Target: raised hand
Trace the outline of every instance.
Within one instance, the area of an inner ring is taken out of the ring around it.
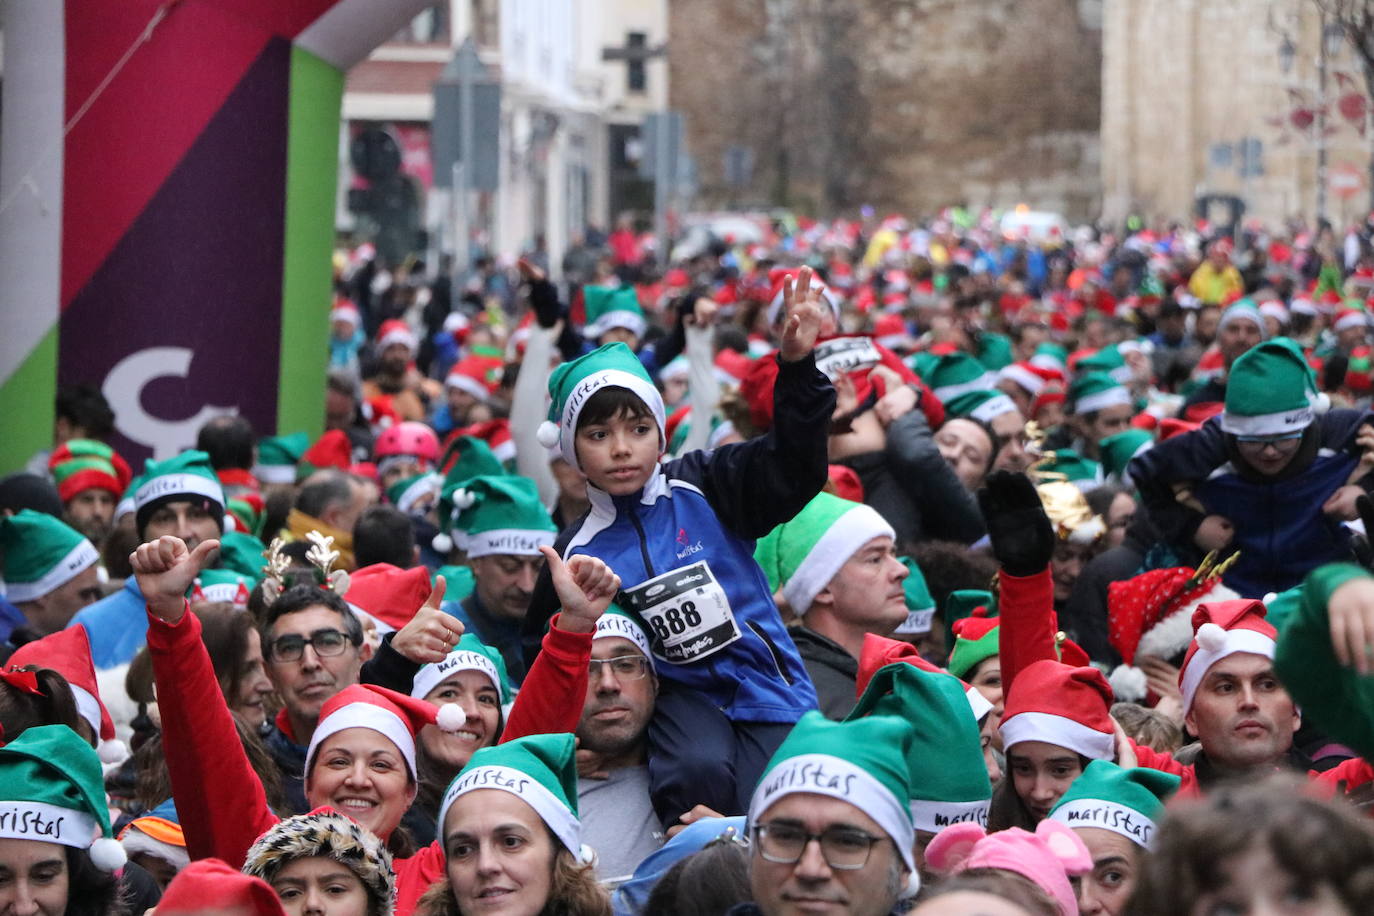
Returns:
[[[585,555],[575,555],[565,562],[552,547],[545,546],[540,548],[546,559],[551,578],[561,606],[559,628],[572,632],[593,632],[597,622],[620,589],[621,580],[603,560]]]
[[[794,278],[783,278],[783,311],[785,316],[780,349],[781,360],[794,362],[802,359],[813,350],[820,331],[825,305],[819,288],[813,286],[811,268],[803,266]]]
[[[1340,665],[1353,668],[1362,676],[1371,672],[1371,658],[1374,654],[1374,580],[1362,577],[1346,581],[1332,592],[1328,605],[1328,616],[1334,654]]]
[[[464,632],[464,626],[458,619],[440,609],[446,588],[446,579],[442,576],[438,576],[429,596],[411,620],[393,636],[391,646],[409,660],[418,664],[436,663],[444,659],[457,643]]]
[[[185,594],[199,574],[208,566],[221,544],[215,539],[202,541],[194,551],[188,551],[184,541],[174,536],[167,535],[139,546],[129,558],[139,588],[151,612],[169,623],[176,623],[183,615],[186,607]]]
[[[555,287],[547,279],[543,270],[528,260],[522,258],[516,263],[524,281],[529,285],[529,300],[539,326],[546,329],[554,327],[561,315],[561,308]]]
[[[1055,533],[1034,486],[1026,475],[998,470],[987,477],[985,486],[978,491],[977,496],[995,556],[1007,575],[1021,577],[1035,575],[1048,567],[1055,547]]]

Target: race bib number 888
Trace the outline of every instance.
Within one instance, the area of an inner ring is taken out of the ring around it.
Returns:
[[[724,591],[703,561],[665,573],[623,592],[627,609],[640,615],[650,629],[652,647],[655,655],[670,663],[685,664],[707,657],[739,639],[741,635]]]

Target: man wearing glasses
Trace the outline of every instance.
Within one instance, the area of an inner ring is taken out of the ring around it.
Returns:
[[[1329,400],[1317,390],[1315,377],[1295,342],[1278,337],[1254,347],[1236,359],[1227,381],[1224,412],[1195,431],[1173,437],[1134,459],[1127,469],[1152,519],[1183,562],[1196,565],[1209,550],[1240,551],[1239,559],[1225,576],[1225,584],[1248,599],[1293,588],[1317,565],[1350,557],[1350,530],[1341,524],[1359,517],[1356,500],[1374,489],[1374,475],[1364,457],[1374,451],[1374,419],[1367,410],[1326,410]]]
[[[586,696],[577,730],[582,773],[579,780],[578,803],[586,843],[598,851],[597,872],[604,881],[628,877],[639,862],[662,845],[664,837],[649,797],[649,771],[646,758],[646,732],[654,711],[658,685],[653,670],[648,637],[639,624],[614,606],[597,620],[592,644]]]
[[[872,716],[841,724],[829,721],[816,711],[803,716],[771,760],[752,796],[748,818],[751,845],[750,878],[755,902],[734,907],[730,916],[777,916],[821,912],[854,916],[884,916],[893,912],[900,898],[913,896],[920,887],[913,856],[915,833],[908,806],[911,795],[906,757],[912,744],[912,725],[893,716]]]

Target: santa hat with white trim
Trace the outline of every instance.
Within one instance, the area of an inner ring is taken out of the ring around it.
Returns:
[[[1329,399],[1318,390],[1314,374],[1297,344],[1289,338],[1276,338],[1253,347],[1235,360],[1228,374],[1224,407],[1220,422],[1223,432],[1240,436],[1272,436],[1299,433],[1313,423],[1329,406]]]
[[[784,281],[789,278],[795,283],[800,268],[774,268],[770,273],[769,279],[771,286],[767,312],[769,325],[776,325],[782,313]],[[839,297],[813,272],[811,283],[811,288],[820,292],[822,298],[830,307],[837,323],[841,316],[841,307]]]
[[[479,476],[468,481],[451,495],[456,515],[452,527],[453,542],[471,558],[497,554],[529,556],[539,555],[541,546],[552,546],[558,530],[540,500],[536,485],[528,477],[506,476]]]
[[[416,335],[404,321],[399,319],[392,319],[382,322],[378,329],[377,338],[377,349],[380,353],[395,344],[404,344],[412,357],[417,352],[418,342]]]
[[[99,758],[86,742],[64,724],[31,727],[0,749],[0,805],[8,815],[0,820],[0,838],[34,840],[87,850],[93,865],[105,872],[115,872],[128,860],[123,847],[113,837]]]
[[[445,378],[445,385],[465,392],[480,401],[485,401],[495,392],[500,382],[504,365],[504,359],[499,350],[485,347],[474,347],[473,351],[454,364]]]
[[[513,688],[510,682],[504,660],[499,651],[485,644],[473,633],[464,633],[455,647],[439,662],[426,664],[420,667],[413,678],[411,696],[418,699],[422,699],[447,679],[462,671],[475,671],[486,676],[499,695],[503,711],[513,699]],[[455,703],[442,705],[436,720],[442,726],[447,715],[446,710]]]
[[[225,500],[222,486],[204,451],[188,450],[164,461],[147,463],[134,497],[137,529],[141,535],[154,512],[165,503],[180,501],[202,502],[222,528]]]
[[[1232,323],[1236,321],[1249,321],[1256,325],[1262,336],[1267,337],[1267,326],[1259,309],[1252,298],[1242,298],[1234,302],[1223,311],[1218,323],[1218,333],[1224,330]]]
[[[1242,653],[1256,654],[1272,660],[1276,652],[1277,629],[1265,619],[1267,611],[1263,601],[1248,599],[1230,600],[1200,604],[1193,615],[1194,636],[1180,670],[1179,681],[1185,715],[1190,710],[1195,694],[1207,672],[1214,664],[1231,655]]]
[[[632,642],[646,658],[652,659],[651,643],[648,635],[639,621],[612,603],[597,621],[593,639],[612,638],[621,638]]]
[[[996,389],[997,376],[989,371],[975,358],[962,350],[940,356],[928,373],[923,373],[922,377],[942,403],[970,392]]]
[[[89,540],[58,518],[30,509],[22,509],[17,514],[0,519],[0,567],[5,585],[3,594],[12,604],[34,601],[52,592],[98,562],[99,554]]]
[[[578,777],[575,758],[575,738],[571,733],[529,735],[476,751],[445,792],[437,816],[437,833],[442,839],[447,813],[457,799],[470,792],[482,790],[506,791],[530,805],[563,846],[583,863],[593,861],[593,852],[581,843],[582,826],[578,816]]]
[[[1064,378],[1063,372],[1056,368],[1040,366],[1030,362],[1017,362],[1009,365],[1001,369],[998,374],[999,381],[1011,381],[1024,390],[1033,397],[1040,394],[1050,382],[1062,382]]]
[[[72,691],[78,713],[90,726],[98,741],[97,752],[103,763],[119,763],[128,758],[128,749],[117,737],[112,718],[101,698],[88,635],[85,628],[79,625],[66,628],[20,646],[9,658],[8,665],[12,667],[29,667],[53,669],[66,680]]]
[[[1114,725],[1109,712],[1113,698],[1112,691],[1105,677],[1096,668],[1071,666],[1057,661],[1042,659],[1024,668],[1009,687],[1000,729],[1004,747],[1008,749],[1024,741],[1039,741],[1058,746],[1093,759],[1113,759],[1115,755]]]
[[[971,821],[985,825],[992,789],[985,766],[978,723],[971,713],[961,680],[949,674],[926,671],[912,664],[898,663],[885,666],[874,675],[846,722],[874,715],[891,715],[914,726],[907,761],[909,781],[909,806],[915,829],[936,832],[951,824]]]
[[[825,588],[844,564],[868,542],[880,536],[896,537],[891,525],[870,506],[844,499],[823,491],[815,496],[793,519],[778,526],[757,543],[755,555],[761,566],[777,578],[784,597],[797,616],[805,615],[818,594]]]
[[[1345,308],[1337,312],[1333,325],[1333,330],[1338,333],[1351,328],[1367,328],[1369,324],[1368,314],[1360,308]]]
[[[1201,576],[1191,566],[1146,571],[1132,578],[1110,583],[1108,587],[1108,641],[1122,658],[1122,664],[1110,671],[1109,680],[1118,700],[1134,702],[1147,698],[1147,681],[1143,670],[1134,665],[1136,657],[1155,657],[1169,661],[1188,649],[1193,635],[1193,614],[1203,602],[1235,600],[1239,595],[1221,583],[1221,574],[1226,567],[1213,567],[1205,559]]]
[[[1092,413],[1116,406],[1133,405],[1133,400],[1129,390],[1111,376],[1104,372],[1087,372],[1076,377],[1069,387],[1067,393],[1067,406],[1069,413],[1076,415]]]
[[[583,300],[586,318],[583,334],[587,339],[596,340],[608,331],[616,328],[627,329],[638,338],[642,338],[647,328],[647,323],[635,289],[631,286],[612,287],[589,285],[583,287]]]
[[[360,610],[375,621],[381,634],[401,629],[413,619],[432,591],[428,570],[422,566],[405,569],[386,563],[374,563],[349,573],[348,587],[343,597],[356,611]]]
[[[665,410],[661,395],[638,358],[624,343],[613,343],[601,347],[555,369],[548,380],[551,402],[547,419],[538,430],[539,442],[547,448],[559,447],[562,457],[572,466],[581,469],[577,461],[575,444],[578,416],[588,401],[603,388],[621,387],[640,398],[654,416],[660,432],[660,448],[666,447]]]
[[[329,319],[331,323],[338,321],[350,323],[355,329],[360,328],[362,323],[360,311],[351,301],[344,299],[337,299],[329,314]]]
[[[1051,810],[1049,818],[1072,828],[1096,828],[1115,832],[1147,850],[1151,849],[1168,797],[1177,791],[1181,781],[1179,776],[1144,767],[1123,768],[1106,760],[1098,759],[1091,761]]]
[[[440,709],[433,704],[386,688],[373,685],[355,684],[345,688],[325,702],[307,750],[304,769],[308,781],[316,751],[330,737],[346,729],[358,727],[371,729],[391,741],[405,761],[411,778],[417,778],[415,737],[425,725],[436,724],[446,731],[455,731],[449,716],[444,724],[438,721]],[[459,722],[466,722],[463,715]]]
[[[909,772],[914,730],[911,723],[891,715],[872,715],[852,721],[832,722],[815,709],[804,714],[778,748],[761,777],[749,804],[747,822],[752,829],[778,800],[796,794],[814,794],[850,803],[877,823],[889,837],[913,877],[917,872],[913,857],[915,834],[909,803],[913,796]]]

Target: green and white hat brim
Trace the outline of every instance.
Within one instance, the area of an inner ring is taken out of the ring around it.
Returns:
[[[935,607],[908,611],[906,620],[895,629],[894,633],[898,635],[921,635],[931,631]]]
[[[154,477],[139,487],[134,497],[136,511],[156,500],[168,497],[185,496],[201,496],[211,500],[221,506],[225,503],[222,487],[217,480],[197,474],[185,473],[173,473]]]
[[[540,555],[540,546],[553,546],[556,532],[544,530],[501,529],[473,532],[462,532],[455,529],[453,533],[454,544],[464,550],[468,557],[479,557],[498,554],[507,555],[532,556]]]
[[[1003,720],[999,729],[1005,749],[1025,741],[1040,741],[1068,749],[1092,759],[1112,760],[1115,755],[1115,736],[1111,733],[1098,731],[1071,718],[1051,713],[1031,711],[1025,711]]]
[[[516,768],[503,766],[481,766],[466,772],[449,787],[440,806],[437,820],[440,842],[443,843],[443,827],[448,810],[458,798],[470,792],[486,789],[505,791],[528,803],[564,846],[580,860],[585,860],[581,840],[581,824],[575,814],[544,785],[532,776]]]
[[[1126,405],[1133,405],[1133,399],[1128,390],[1123,386],[1114,386],[1083,396],[1074,402],[1073,411],[1076,414],[1090,413],[1117,406]]]
[[[961,823],[976,823],[985,827],[987,822],[990,799],[962,802],[912,799],[909,804],[909,808],[915,829],[936,833],[951,825]]]
[[[1049,814],[1049,818],[1072,828],[1097,828],[1112,831],[1130,840],[1147,850],[1152,850],[1157,825],[1151,819],[1134,809],[1116,802],[1100,799],[1078,798],[1058,806]]]
[[[996,374],[986,372],[968,382],[946,385],[932,390],[940,402],[945,402],[962,395],[977,391],[991,390],[995,389],[998,379]]]
[[[629,330],[638,337],[643,337],[647,326],[644,316],[631,310],[614,310],[603,314],[584,328],[584,336],[594,340],[611,329],[620,328]]]
[[[870,540],[884,535],[895,538],[895,531],[877,511],[865,504],[857,504],[837,519],[813,545],[781,590],[795,614],[804,614],[810,607],[816,595],[823,590],[844,564]]]
[[[748,813],[748,825],[755,825],[769,808],[780,799],[795,794],[815,794],[840,800],[853,805],[873,819],[892,840],[908,869],[916,872],[913,854],[915,831],[906,799],[899,799],[881,782],[866,770],[845,759],[827,754],[804,754],[784,760],[764,774],[752,797]]]
[[[253,476],[262,483],[271,484],[294,484],[297,476],[297,468],[295,464],[255,464],[252,471]]]
[[[625,388],[640,398],[652,411],[660,432],[660,437],[666,447],[664,408],[661,395],[649,379],[623,369],[606,369],[591,373],[579,381],[566,398],[561,408],[561,415],[556,428],[544,427],[539,430],[540,441],[547,449],[557,445],[564,459],[577,468],[575,441],[578,418],[582,409],[591,397],[603,388],[613,387]],[[556,438],[549,436],[551,430],[556,432]]]
[[[95,818],[85,812],[47,803],[28,801],[2,801],[0,805],[0,838],[38,841],[58,844],[79,849],[88,849],[101,834],[101,828]]]
[[[429,473],[420,476],[400,494],[395,506],[399,511],[408,514],[415,505],[423,496],[431,494],[438,496],[443,486],[443,477],[436,473]]]
[[[1223,432],[1239,436],[1270,436],[1290,434],[1303,431],[1315,421],[1317,414],[1316,406],[1310,404],[1292,410],[1252,416],[1245,416],[1223,411],[1220,422]]]
[[[1004,394],[1000,394],[985,401],[976,408],[969,412],[968,416],[973,419],[986,424],[990,423],[994,418],[1019,410],[1010,397]]]
[[[38,579],[32,582],[19,582],[7,581],[5,585],[4,598],[13,603],[26,602],[40,598],[65,584],[89,567],[97,563],[100,555],[88,539],[83,538],[60,560]]]
[[[652,658],[650,643],[644,630],[627,617],[619,614],[603,613],[597,622],[593,639],[617,637],[632,641],[646,658]]]
[[[431,691],[445,680],[455,674],[464,671],[477,671],[487,676],[500,695],[503,687],[498,671],[490,659],[480,653],[465,649],[458,649],[451,652],[440,662],[423,665],[414,677],[411,696],[423,700]]]

